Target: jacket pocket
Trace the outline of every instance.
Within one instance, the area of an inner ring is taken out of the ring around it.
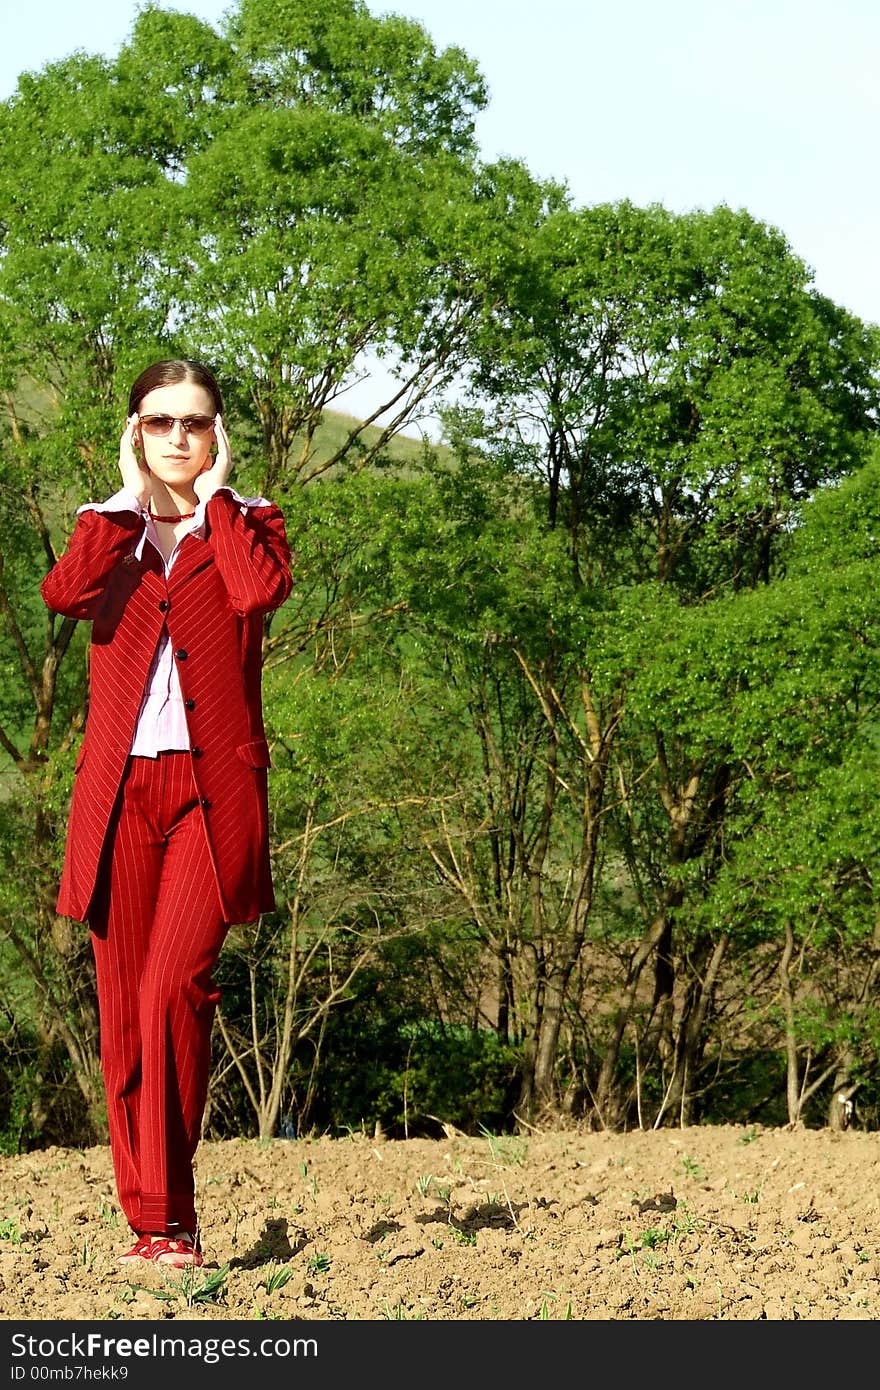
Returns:
[[[237,746],[236,751],[240,759],[249,766],[253,768],[267,768],[271,766],[271,762],[268,745],[265,739],[255,739]]]

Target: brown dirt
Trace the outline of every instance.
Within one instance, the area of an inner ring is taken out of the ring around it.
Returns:
[[[323,1320],[753,1320],[757,1319],[872,1320],[880,1317],[880,1133],[770,1130],[730,1126],[616,1135],[565,1130],[521,1138],[473,1138],[454,1133],[444,1140],[379,1141],[371,1138],[205,1142],[196,1157],[206,1267],[195,1273],[116,1265],[116,1257],[131,1241],[116,1207],[108,1149],[50,1149],[0,1160],[0,1318],[20,1320],[272,1319]]]

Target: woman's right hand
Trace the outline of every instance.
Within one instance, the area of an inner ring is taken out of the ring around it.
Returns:
[[[124,487],[136,495],[140,506],[147,506],[151,498],[152,490],[150,472],[146,465],[138,456],[138,415],[134,414],[128,418],[125,430],[120,440],[119,467]]]

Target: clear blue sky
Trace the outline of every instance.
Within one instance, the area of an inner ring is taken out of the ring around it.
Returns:
[[[864,319],[880,323],[880,174],[880,2],[874,0],[521,0],[368,0],[373,13],[398,12],[420,21],[438,45],[458,44],[476,59],[489,87],[490,103],[477,128],[484,156],[505,154],[521,158],[535,174],[565,180],[579,205],[628,198],[638,204],[657,202],[676,212],[728,203],[780,228],[797,254],[813,269],[817,288]],[[77,49],[113,53],[128,34],[139,6],[131,0],[6,0],[0,61],[0,100],[13,92],[19,72],[42,66]],[[177,0],[164,8],[184,10],[216,23],[228,8],[228,0]]]

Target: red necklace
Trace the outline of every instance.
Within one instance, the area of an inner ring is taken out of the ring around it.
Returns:
[[[169,515],[168,516],[155,514],[150,510],[149,514],[153,522],[174,523],[194,517],[195,511],[185,513]]]

